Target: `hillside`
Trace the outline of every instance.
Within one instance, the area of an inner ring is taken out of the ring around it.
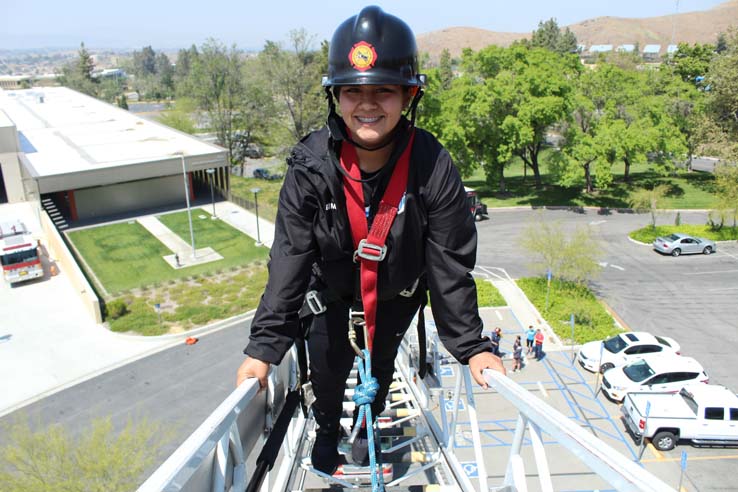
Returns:
[[[731,0],[705,11],[690,12],[673,15],[638,19],[634,18],[600,17],[567,26],[575,33],[579,43],[588,46],[595,44],[610,44],[614,45],[638,43],[642,48],[647,44],[661,44],[664,53],[667,45],[671,43],[672,29],[675,25],[675,43],[683,42],[692,43],[714,43],[719,33],[727,31],[731,27],[738,27],[738,0]],[[530,33],[520,33],[498,32],[468,27],[453,27],[422,34],[417,36],[419,50],[430,55],[431,60],[436,60],[444,48],[448,49],[454,57],[459,56],[463,48],[468,47],[477,50],[491,44],[507,46],[515,40],[530,37]]]

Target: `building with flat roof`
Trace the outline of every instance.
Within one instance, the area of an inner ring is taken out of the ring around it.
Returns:
[[[210,197],[210,178],[220,194],[226,195],[229,188],[229,164],[226,150],[155,122],[143,119],[122,109],[64,87],[37,87],[32,89],[0,92],[0,201],[37,200],[47,205],[53,203],[64,219],[73,221],[99,218],[165,206],[185,205],[185,178],[192,200],[199,195]],[[214,169],[215,173],[207,174],[207,169]]]

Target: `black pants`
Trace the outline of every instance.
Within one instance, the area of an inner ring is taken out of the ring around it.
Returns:
[[[348,340],[348,309],[345,304],[338,302],[327,305],[327,312],[313,317],[308,338],[308,349],[310,361],[310,377],[316,399],[313,405],[313,412],[317,423],[324,432],[338,431],[342,410],[342,405],[346,383],[356,355]],[[378,393],[372,405],[372,415],[375,417],[383,411],[394,371],[394,361],[401,341],[420,305],[420,296],[418,292],[413,297],[407,298],[400,296],[388,301],[380,301],[377,310],[377,324],[375,332],[371,362],[372,376],[377,378],[379,385]],[[363,335],[357,332],[359,345],[363,347]]]

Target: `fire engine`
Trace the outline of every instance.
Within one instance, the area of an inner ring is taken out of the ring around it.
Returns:
[[[11,284],[29,280],[43,276],[43,269],[38,252],[38,243],[27,230],[24,224],[19,221],[0,223],[0,263],[2,267],[4,279]]]

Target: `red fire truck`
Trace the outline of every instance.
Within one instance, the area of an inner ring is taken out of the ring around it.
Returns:
[[[29,280],[43,276],[43,269],[38,251],[38,243],[27,230],[22,222],[15,221],[7,223],[0,223],[0,263],[2,267],[4,279],[11,284]]]

